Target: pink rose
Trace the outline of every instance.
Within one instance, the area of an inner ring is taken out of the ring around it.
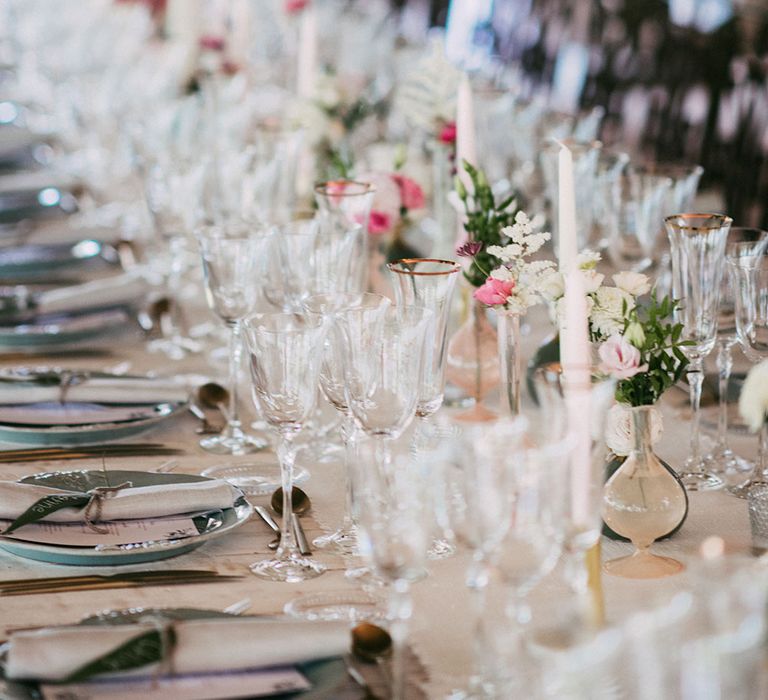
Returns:
[[[202,49],[213,51],[223,51],[225,47],[225,41],[222,37],[214,35],[202,35],[199,40],[199,44]]]
[[[409,210],[423,208],[425,204],[424,194],[422,188],[412,179],[400,174],[393,174],[392,177],[400,190],[401,206]]]
[[[455,122],[449,122],[441,128],[438,137],[439,141],[444,144],[451,144],[455,143],[456,139],[456,126]]]
[[[473,297],[482,303],[490,306],[497,305],[502,305],[506,303],[508,298],[511,296],[515,286],[514,280],[500,280],[489,277],[483,285],[474,292]]]
[[[389,232],[392,225],[392,221],[389,215],[384,212],[376,210],[372,210],[369,219],[368,232],[371,234],[381,234]]]
[[[598,350],[598,354],[601,360],[600,369],[610,375],[619,380],[627,379],[648,369],[648,364],[640,365],[641,356],[640,351],[626,340],[622,335],[614,334],[601,344]]]
[[[401,197],[400,189],[390,173],[376,171],[359,176],[358,180],[364,182],[371,183],[375,189],[372,206],[372,210],[380,213],[386,216],[388,230],[396,225],[400,219]],[[369,227],[371,233],[375,232],[373,228]]]
[[[306,8],[310,4],[310,0],[284,0],[284,11],[289,14],[294,14],[300,12]]]

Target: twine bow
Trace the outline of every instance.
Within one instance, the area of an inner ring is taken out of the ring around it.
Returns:
[[[108,528],[95,525],[101,519],[104,502],[113,497],[121,490],[132,487],[132,482],[127,481],[113,487],[96,487],[86,492],[90,498],[84,509],[83,515],[86,525],[93,531],[99,534],[107,534]]]
[[[148,614],[140,617],[138,621],[141,623],[150,623],[154,628],[158,635],[160,644],[159,651],[159,662],[152,676],[153,686],[155,686],[160,677],[174,675],[174,653],[176,646],[176,638],[175,621],[160,614]]]
[[[60,374],[59,391],[59,404],[65,404],[69,389],[73,386],[78,385],[84,382],[88,379],[88,374],[84,372],[77,372],[65,370]]]

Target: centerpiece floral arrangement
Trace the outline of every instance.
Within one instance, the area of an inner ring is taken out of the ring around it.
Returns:
[[[475,287],[474,298],[488,306],[523,314],[531,305],[548,300],[548,288],[557,265],[551,260],[530,260],[550,238],[550,232],[535,232],[535,223],[518,207],[515,195],[510,195],[498,202],[483,172],[464,161],[463,167],[471,182],[470,192],[459,177],[455,178],[455,193],[464,211],[464,226],[468,240],[457,248],[457,256],[471,258],[471,262],[464,272],[464,276],[471,285]]]

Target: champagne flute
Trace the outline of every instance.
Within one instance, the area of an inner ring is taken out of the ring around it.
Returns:
[[[738,341],[747,359],[754,363],[764,360],[768,355],[768,256],[764,250],[762,254],[729,257],[727,262],[733,285],[735,300],[735,322]],[[731,490],[733,494],[745,499],[750,488],[754,483],[768,481],[768,425],[764,420],[759,436],[757,464],[750,477],[746,482]]]
[[[268,444],[263,438],[247,434],[243,430],[239,415],[238,377],[242,350],[242,323],[244,318],[254,311],[258,299],[259,281],[263,276],[262,261],[267,257],[270,235],[262,230],[254,234],[246,223],[231,223],[224,225],[203,227],[199,232],[199,241],[202,257],[206,297],[209,307],[228,325],[230,332],[229,373],[229,404],[225,429],[220,435],[208,437],[200,441],[201,447],[211,453],[241,455],[263,449]]]
[[[245,322],[247,344],[249,349],[253,399],[267,422],[279,435],[277,452],[280,463],[283,495],[282,524],[280,543],[274,558],[262,560],[251,565],[250,570],[261,578],[272,581],[299,582],[316,577],[326,571],[324,565],[300,553],[293,532],[292,524],[293,514],[292,496],[294,464],[297,450],[295,439],[311,414],[315,404],[326,329],[322,320],[316,316],[274,313],[251,316]]]
[[[727,273],[723,288],[723,295],[719,319],[716,364],[718,372],[718,422],[717,441],[711,452],[705,457],[713,472],[724,477],[732,484],[734,476],[741,476],[755,466],[735,454],[728,444],[728,388],[733,364],[732,348],[738,341],[735,320],[735,300],[731,276]],[[744,227],[732,227],[729,232],[726,253],[726,260],[745,256],[762,255],[768,246],[768,231]],[[729,486],[730,491],[734,486]]]
[[[677,214],[665,218],[665,225],[671,246],[672,266],[672,296],[680,302],[675,311],[675,320],[683,324],[682,340],[688,343],[680,347],[690,362],[687,371],[692,413],[690,439],[690,455],[680,476],[687,490],[694,491],[720,488],[724,483],[719,476],[707,470],[700,448],[700,403],[703,378],[703,361],[715,346],[727,237],[732,221],[729,217],[718,214]]]

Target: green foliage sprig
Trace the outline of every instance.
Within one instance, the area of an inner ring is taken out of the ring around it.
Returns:
[[[472,184],[472,192],[468,192],[460,177],[455,178],[455,189],[464,207],[467,218],[465,225],[469,243],[479,247],[478,252],[473,253],[473,262],[464,272],[465,277],[475,288],[484,285],[490,271],[500,266],[501,260],[487,252],[488,246],[503,246],[510,242],[502,233],[502,229],[513,226],[518,209],[514,192],[502,200],[497,201],[483,171],[464,160],[461,165],[469,177]]]
[[[680,303],[666,295],[660,302],[653,291],[648,303],[634,308],[627,313],[623,337],[640,351],[642,364],[647,364],[647,369],[629,378],[621,380],[617,383],[615,398],[619,402],[635,406],[655,404],[664,392],[680,380],[688,367],[689,361],[681,348],[693,342],[681,340],[684,325],[671,320]]]

